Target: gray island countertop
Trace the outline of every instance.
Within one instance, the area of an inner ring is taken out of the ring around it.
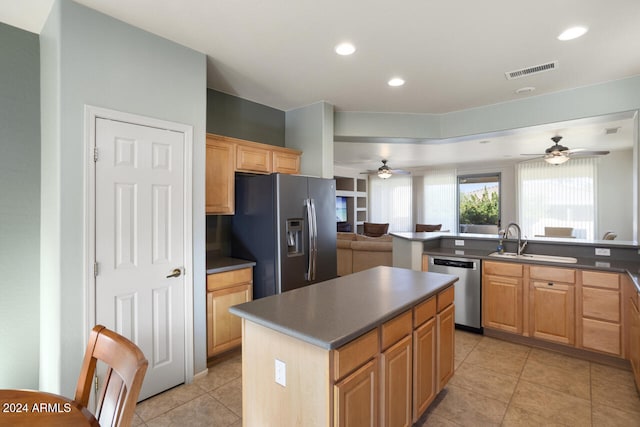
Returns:
[[[455,275],[421,272],[407,269],[390,267],[377,267],[367,270],[231,307],[230,312],[245,319],[323,348],[330,350],[345,344],[444,289],[459,279]]]

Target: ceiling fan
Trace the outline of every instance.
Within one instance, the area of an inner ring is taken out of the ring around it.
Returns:
[[[379,178],[386,179],[390,178],[393,174],[402,174],[407,175],[411,173],[405,170],[397,169],[391,169],[387,164],[387,160],[382,160],[383,165],[376,170],[370,170],[366,172],[363,172],[363,174],[368,174],[370,175],[377,174]]]
[[[556,165],[561,164],[567,161],[572,157],[579,156],[596,156],[609,154],[609,151],[596,151],[578,148],[579,149],[569,149],[568,147],[558,144],[562,138],[561,136],[555,136],[550,139],[555,143],[551,147],[547,148],[541,157],[548,163]],[[538,154],[522,154],[526,156],[541,156]]]

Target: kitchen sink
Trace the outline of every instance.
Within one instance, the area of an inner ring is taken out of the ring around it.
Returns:
[[[553,255],[531,254],[522,254],[518,255],[517,253],[509,252],[500,253],[498,252],[494,252],[488,255],[499,258],[514,259],[526,261],[552,262],[553,263],[577,263],[577,259],[573,257],[557,256]]]

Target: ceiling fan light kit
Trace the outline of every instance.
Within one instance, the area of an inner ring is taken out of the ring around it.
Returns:
[[[541,156],[546,162],[555,165],[563,164],[569,160],[573,156],[600,156],[609,154],[609,151],[594,151],[582,149],[569,149],[568,147],[558,144],[562,138],[561,136],[555,136],[550,139],[554,142],[554,145],[545,150],[545,154]]]
[[[387,160],[382,160],[383,166],[379,167],[378,170],[378,177],[382,179],[386,179],[391,178],[392,174],[389,167],[387,165]]]

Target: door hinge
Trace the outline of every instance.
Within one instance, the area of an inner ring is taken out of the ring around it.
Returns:
[[[94,162],[97,162],[98,160],[98,148],[96,147],[94,147],[93,152],[93,158]]]
[[[94,378],[94,386],[95,396],[98,396],[99,388],[99,380],[97,374]]]
[[[99,268],[99,266],[97,262],[94,262],[94,267],[93,265],[94,271],[94,277],[97,277]]]

